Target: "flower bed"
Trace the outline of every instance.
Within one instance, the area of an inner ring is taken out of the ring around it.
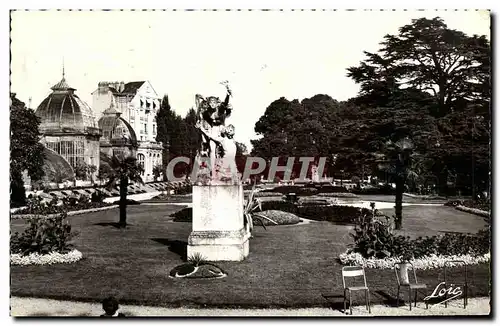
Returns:
[[[347,198],[358,198],[359,196],[355,194],[351,193],[338,192],[333,192],[331,193],[318,193],[317,196],[326,197]]]
[[[482,263],[490,262],[491,256],[489,252],[483,255],[477,256],[468,254],[464,255],[432,255],[410,260],[410,261],[416,269],[420,269],[424,270],[428,269],[443,268],[447,261],[456,260],[462,260],[468,265],[476,265]],[[386,258],[382,259],[370,258],[365,258],[359,253],[346,253],[340,254],[339,259],[343,265],[354,266],[362,266],[366,268],[383,269],[392,269],[395,263],[401,262],[399,258]],[[456,263],[452,263],[447,266],[454,266]]]
[[[472,208],[460,205],[457,205],[456,208],[457,209],[461,211],[467,212],[473,214],[480,216],[486,217],[490,217],[490,212],[474,208]]]
[[[169,276],[172,278],[202,279],[216,279],[225,277],[227,275],[222,269],[215,265],[203,262],[198,265],[192,263],[188,263],[181,265],[177,266],[169,272]]]
[[[301,220],[298,216],[292,213],[275,210],[266,210],[268,211],[257,212],[256,214],[260,215],[264,215],[264,216],[269,218],[275,222],[279,225],[290,225],[297,224],[302,221]],[[262,223],[263,222],[265,226],[270,226],[277,225],[265,219],[262,219]]]
[[[454,207],[461,206],[482,211],[487,211],[487,212],[491,211],[491,201],[489,200],[482,199],[476,200],[472,200],[454,199],[456,200],[451,200],[446,203],[445,202],[445,206],[452,206]]]
[[[15,254],[10,254],[10,261],[11,265],[24,265],[22,266],[31,265],[48,265],[66,263],[73,263],[79,261],[82,257],[82,253],[75,249],[67,253],[63,253],[53,252],[46,254],[31,253],[27,255]]]
[[[45,215],[58,214],[66,212],[85,210],[101,208],[114,205],[110,203],[100,202],[92,202],[88,196],[83,195],[79,197],[70,197],[59,200],[55,198],[50,202],[46,203],[42,202],[43,199],[39,197],[30,198],[26,207],[22,209],[19,209],[12,213],[14,215]]]
[[[328,205],[322,202],[316,202],[304,205],[296,205],[293,203],[285,201],[270,201],[266,202],[262,202],[262,210],[279,210],[292,213],[300,217],[312,220],[321,221],[327,221],[342,224],[351,224],[355,222],[357,218],[363,214],[366,214],[370,212],[368,209],[349,206],[335,205]]]
[[[282,193],[278,192],[271,192],[262,191],[258,192],[255,192],[253,196],[257,198],[266,197],[282,197],[283,195]],[[250,194],[245,194],[248,195]]]
[[[118,208],[119,206],[120,205],[111,205],[98,208],[89,209],[74,211],[69,211],[66,216],[72,216],[77,215],[94,212],[111,209]],[[47,214],[42,216],[38,214],[11,214],[11,219],[20,219],[41,218],[52,218],[58,215],[59,214]]]

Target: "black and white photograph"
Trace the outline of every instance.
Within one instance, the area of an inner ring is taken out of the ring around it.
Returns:
[[[493,184],[492,141],[492,11],[485,9],[436,10],[314,9],[63,9],[29,10],[21,8],[10,10],[9,159],[10,204],[9,235],[10,317],[130,318],[135,317],[326,317],[345,318],[492,317],[492,199]]]

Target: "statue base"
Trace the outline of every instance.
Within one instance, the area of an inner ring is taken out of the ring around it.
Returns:
[[[193,186],[193,228],[188,240],[187,253],[188,257],[198,253],[202,255],[205,260],[210,261],[242,261],[249,255],[249,243],[250,233],[244,228],[243,205],[244,202],[242,185],[231,182],[217,182],[217,184],[199,185]]]

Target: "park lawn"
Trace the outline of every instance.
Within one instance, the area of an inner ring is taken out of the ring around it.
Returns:
[[[414,238],[420,236],[424,237],[441,234],[445,232],[471,233],[475,233],[488,226],[483,217],[457,210],[453,207],[445,206],[423,206],[411,205],[403,207],[403,229],[396,233]],[[380,209],[382,213],[388,216],[394,215],[394,209]]]
[[[80,233],[74,240],[75,247],[83,253],[84,259],[74,264],[46,266],[11,266],[11,295],[97,302],[110,295],[118,297],[122,303],[174,307],[259,307],[263,308],[280,307],[307,307],[330,306],[342,308],[342,290],[341,266],[337,258],[351,241],[349,235],[352,227],[336,225],[326,222],[316,222],[300,225],[270,227],[266,230],[257,227],[251,240],[249,257],[244,262],[218,262],[217,264],[229,274],[226,278],[213,280],[169,279],[169,271],[185,259],[187,239],[191,230],[191,223],[174,222],[167,216],[183,207],[166,205],[157,206],[139,205],[128,207],[128,222],[132,224],[129,229],[121,230],[109,224],[118,221],[118,209],[73,216],[69,218],[74,230]],[[372,294],[372,303],[394,304],[397,286],[394,271],[367,269],[367,278]],[[469,296],[489,296],[489,264],[469,267]],[[429,295],[443,277],[443,270],[417,271],[420,282],[429,284]],[[12,230],[22,229],[23,221],[12,220]],[[355,301],[362,303],[361,296],[356,296]],[[462,218],[461,212],[453,210]]]

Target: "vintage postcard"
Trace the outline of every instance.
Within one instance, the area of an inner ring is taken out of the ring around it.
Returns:
[[[491,159],[491,12],[487,10],[176,10],[11,10],[10,15],[10,311],[12,317],[102,317],[283,316],[354,317],[491,316]]]

